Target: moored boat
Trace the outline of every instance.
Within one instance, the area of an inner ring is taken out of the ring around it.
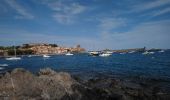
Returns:
[[[6,58],[6,60],[21,60],[21,58],[19,57],[8,57],[10,58]]]
[[[121,52],[123,53],[119,53],[123,55],[123,54],[127,54],[125,52]]]
[[[1,67],[7,67],[9,65],[7,64],[0,64]]]
[[[69,56],[75,55],[69,52],[64,55]]]
[[[43,55],[44,58],[48,58],[52,56],[47,55]]]
[[[162,50],[161,51],[157,51],[161,53],[165,52],[166,51]]]
[[[129,51],[131,52],[127,52],[130,53],[135,53],[135,51]]]
[[[154,54],[156,52],[150,52],[146,51],[142,53],[143,55]]]
[[[97,51],[90,51],[89,54],[93,56],[99,56],[100,53]]]
[[[14,57],[12,57],[4,58],[7,60],[21,60],[21,57],[17,57],[16,54],[16,49],[14,45],[14,55],[15,53]]]
[[[98,56],[104,57],[107,57],[113,55],[108,53],[107,53],[103,53]]]

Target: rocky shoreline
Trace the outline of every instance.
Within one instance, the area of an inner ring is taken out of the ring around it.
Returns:
[[[3,75],[0,78],[0,100],[170,100],[170,93],[167,93],[160,89],[160,88],[153,84],[153,85],[148,86],[144,83],[138,84],[131,82],[122,81],[117,79],[109,78],[96,78],[87,80],[83,80],[78,77],[71,76],[70,74],[63,72],[57,72],[49,68],[43,69],[40,70],[36,75],[24,69],[20,68],[16,68],[11,72],[7,72]]]

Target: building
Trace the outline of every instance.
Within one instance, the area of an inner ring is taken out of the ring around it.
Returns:
[[[22,48],[19,50],[23,50],[27,49],[28,51],[28,49],[34,51],[35,54],[63,54],[69,52],[80,52],[85,51],[85,49],[80,47],[80,45],[79,45],[76,47],[75,48],[61,47],[57,45],[53,44],[43,44],[45,43],[39,44],[34,43],[30,44],[23,44]]]

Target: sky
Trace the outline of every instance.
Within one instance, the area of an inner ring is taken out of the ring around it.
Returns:
[[[83,47],[89,50],[110,49],[120,49],[137,48],[141,48],[145,46],[148,48],[170,48],[169,42],[170,40],[170,0],[0,0],[0,45],[5,46],[13,45],[13,43],[19,45],[25,43],[55,43],[61,46],[75,47],[78,43]]]

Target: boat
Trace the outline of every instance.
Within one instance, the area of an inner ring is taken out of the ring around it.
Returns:
[[[1,67],[0,66],[0,70],[3,70],[5,68]]]
[[[110,51],[106,51],[107,54],[112,54],[114,52]]]
[[[109,53],[103,53],[98,56],[104,57],[107,57],[113,55]]]
[[[166,51],[162,50],[161,51],[157,51],[161,53],[165,52]]]
[[[135,53],[135,51],[129,51],[131,52],[127,52],[130,53]]]
[[[156,52],[149,52],[149,54],[154,54]]]
[[[52,56],[47,55],[43,55],[44,58],[48,58]]]
[[[69,56],[75,55],[69,52],[64,55]]]
[[[150,54],[148,53],[150,52],[146,51],[141,54],[145,55]]]
[[[1,67],[7,67],[9,65],[7,64],[0,64]]]
[[[123,53],[119,53],[122,54],[127,54],[125,52],[121,52]]]
[[[28,55],[28,57],[32,57],[32,55]]]
[[[99,52],[95,51],[90,51],[89,54],[93,56],[99,56]]]
[[[5,59],[7,60],[21,60],[21,57],[17,57],[16,54],[16,49],[14,45],[14,50],[15,56],[13,57],[9,57]]]
[[[10,58],[6,58],[6,60],[21,60],[21,58],[19,57],[8,57]]]
[[[145,51],[145,52],[141,54],[145,55],[150,54],[154,54],[156,52],[151,52]]]

